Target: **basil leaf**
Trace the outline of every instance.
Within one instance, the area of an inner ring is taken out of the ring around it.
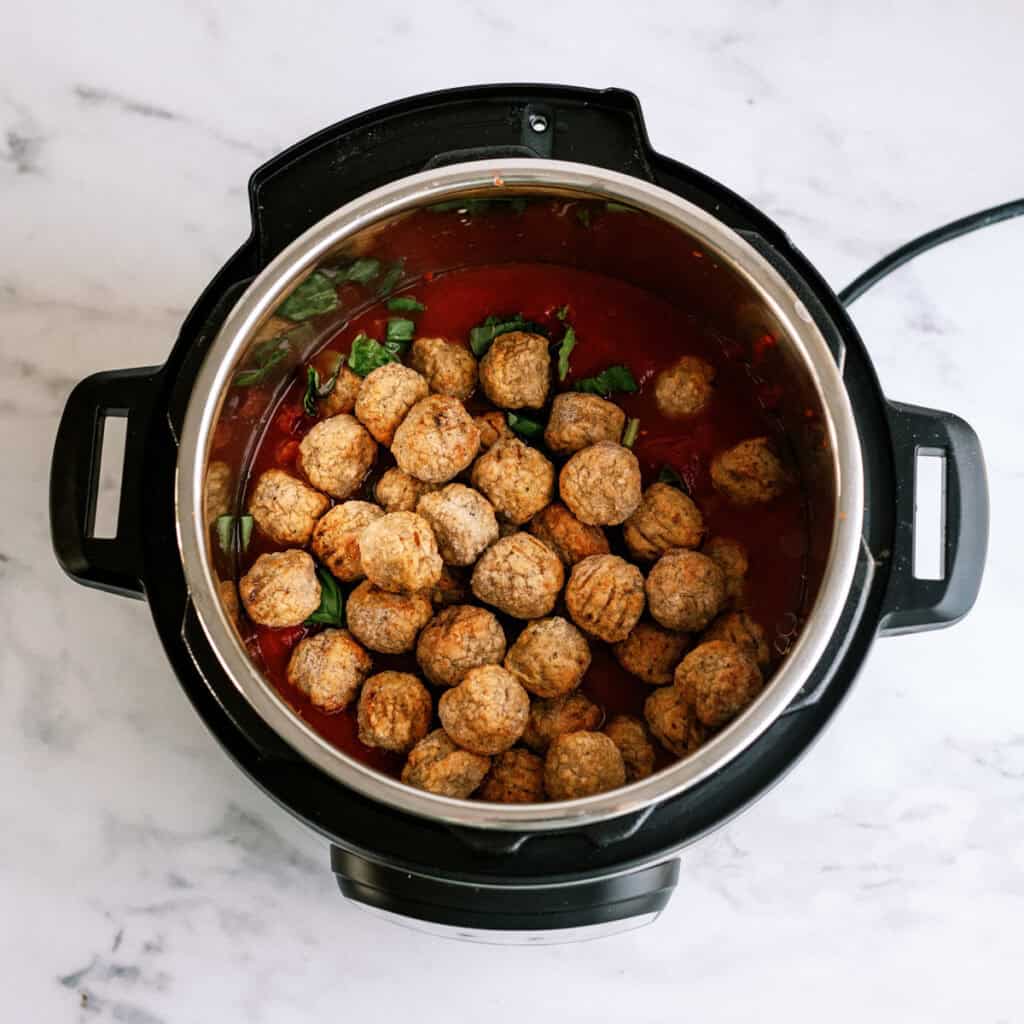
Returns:
[[[224,554],[228,555],[232,554],[236,517],[231,515],[220,515],[215,521],[215,526],[218,538],[219,546]]]
[[[677,471],[671,466],[666,464],[661,469],[658,476],[658,482],[663,483],[679,488],[685,493],[689,494],[689,489],[685,482]]]
[[[348,365],[357,374],[364,377],[375,369],[388,363],[399,362],[401,349],[396,343],[382,344],[374,339],[369,338],[365,333],[361,333],[354,339],[348,359]]]
[[[471,349],[478,358],[484,356],[497,336],[516,331],[523,331],[540,334],[546,337],[547,333],[543,327],[533,322],[526,320],[520,313],[508,316],[491,315],[487,317],[483,323],[471,329],[469,333],[469,340]]]
[[[252,533],[254,521],[252,515],[244,515],[239,517],[239,530],[240,550],[244,552],[248,548]]]
[[[341,589],[332,574],[322,566],[318,565],[316,569],[316,573],[321,585],[321,603],[315,612],[304,621],[306,625],[321,624],[337,627],[341,627],[345,624],[344,609],[344,599]]]
[[[559,380],[564,381],[569,373],[569,361],[570,355],[577,343],[577,339],[573,327],[568,325],[565,333],[559,347],[558,360],[558,372]]]
[[[257,365],[236,374],[233,380],[234,385],[240,387],[250,387],[264,382],[276,366],[290,354],[290,344],[283,334],[258,346],[254,350],[253,355]]]
[[[626,423],[622,437],[621,443],[624,447],[631,448],[634,444],[638,436],[640,421],[638,418],[630,418]]]
[[[386,271],[379,284],[377,290],[377,294],[382,297],[387,295],[394,290],[404,273],[404,261],[400,260],[395,263]]]
[[[302,405],[307,416],[314,417],[317,415],[317,395],[320,385],[320,381],[319,374],[315,367],[309,366],[307,369],[307,382]]]
[[[425,305],[412,296],[403,296],[390,299],[387,304],[387,310],[394,312],[421,312],[426,309]]]
[[[575,211],[575,215],[577,219],[583,227],[589,229],[591,224],[591,216],[590,209],[586,207],[577,207]]]
[[[387,321],[385,339],[387,343],[395,343],[405,345],[412,341],[415,331],[415,325],[413,321],[405,318],[392,318]]]
[[[379,259],[368,257],[361,257],[344,267],[321,267],[319,271],[337,285],[349,282],[366,285],[380,273],[381,263]]]
[[[633,207],[617,202],[609,201],[604,204],[607,211],[616,213],[627,212],[633,212]]]
[[[338,304],[338,297],[334,284],[328,276],[320,271],[316,271],[300,284],[277,309],[278,315],[294,321],[302,321],[334,310]]]
[[[628,367],[621,365],[615,365],[606,369],[596,376],[575,381],[573,385],[574,390],[601,395],[607,395],[617,391],[624,392],[635,392],[638,388],[636,381]]]
[[[542,435],[545,428],[543,424],[528,417],[509,412],[507,415],[507,421],[510,428],[523,437],[530,439],[534,439]]]
[[[556,317],[560,320],[564,322],[566,320],[568,313],[568,305],[563,305],[556,310]]]
[[[316,393],[316,399],[326,399],[333,392],[345,361],[343,356],[339,352],[335,356],[334,366],[330,375],[317,386]]]

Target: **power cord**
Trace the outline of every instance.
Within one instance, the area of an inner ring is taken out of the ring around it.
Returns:
[[[1024,214],[1024,199],[1017,199],[964,217],[928,232],[910,241],[886,256],[870,267],[837,294],[843,305],[848,306],[888,275],[922,253],[974,231]]]

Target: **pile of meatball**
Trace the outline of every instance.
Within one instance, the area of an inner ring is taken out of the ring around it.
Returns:
[[[326,628],[297,642],[287,667],[287,680],[326,714],[354,706],[363,744],[404,755],[403,782],[435,794],[500,802],[566,800],[601,793],[652,774],[658,744],[677,758],[688,754],[742,711],[761,691],[770,656],[763,629],[741,609],[748,554],[732,539],[707,537],[701,511],[683,490],[660,481],[643,489],[637,457],[620,443],[626,418],[618,404],[593,394],[562,391],[552,399],[542,446],[525,443],[509,429],[505,412],[546,408],[552,379],[550,343],[540,335],[517,331],[498,336],[479,363],[464,346],[439,338],[417,338],[407,364],[389,363],[360,378],[345,367],[298,450],[297,475],[270,468],[251,487],[248,508],[258,530],[283,550],[260,555],[238,584],[242,605],[251,622],[273,628],[301,626],[321,603],[315,559],[347,586],[346,628]],[[746,440],[713,458],[712,483],[729,501],[748,505],[773,499],[789,483],[787,472],[766,437]],[[610,718],[580,690],[596,642],[610,645],[620,664],[649,690],[642,719],[624,714]],[[714,368],[687,355],[656,377],[654,395],[663,414],[685,420],[714,400]],[[414,653],[419,672],[374,671],[374,654]],[[375,479],[371,501],[360,498],[381,452],[388,447],[396,465]],[[480,387],[490,410],[474,417],[464,403]]]

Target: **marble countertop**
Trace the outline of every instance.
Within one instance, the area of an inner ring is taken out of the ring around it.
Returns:
[[[478,81],[545,80],[629,88],[641,96],[654,146],[715,176],[767,210],[837,287],[899,242],[943,221],[1020,194],[1024,139],[1019,123],[1021,8],[1003,1],[963,5],[730,0],[691,11],[677,1],[621,6],[442,2],[418,8],[393,0],[367,5],[177,2],[87,5],[38,0],[7,12],[0,82],[0,486],[0,767],[0,955],[5,1020],[40,1022],[291,1022],[334,1019],[583,1020],[1006,1022],[1024,1019],[1020,977],[1024,907],[1024,675],[1013,637],[1024,615],[1024,460],[1021,456],[1023,351],[1017,307],[1024,290],[1024,220],[994,228],[922,258],[858,303],[854,312],[890,397],[959,412],[978,429],[987,450],[993,509],[989,568],[975,613],[952,631],[880,641],[836,723],[782,786],[734,823],[685,853],[679,892],[654,926],[596,943],[545,949],[501,949],[444,943],[376,920],[341,901],[328,870],[326,849],[242,777],[196,718],[165,661],[145,605],[86,590],[65,580],[51,556],[46,509],[48,462],[56,421],[72,384],[94,370],[161,362],[192,299],[248,232],[245,187],[250,170],[287,144],[340,117],[413,92]]]

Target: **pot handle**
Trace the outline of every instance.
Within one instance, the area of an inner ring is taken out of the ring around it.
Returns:
[[[139,599],[145,597],[142,579],[140,485],[145,443],[160,368],[150,367],[96,373],[77,384],[68,399],[56,435],[50,473],[50,518],[52,542],[58,562],[67,574],[80,584]],[[126,417],[127,427],[116,535],[108,539],[93,536],[104,426],[108,416]]]
[[[892,442],[896,487],[896,525],[891,556],[891,570],[881,618],[881,635],[892,635],[941,628],[956,623],[972,608],[980,589],[988,541],[989,505],[986,472],[979,439],[971,427],[954,414],[888,401],[887,414]],[[915,577],[914,556],[916,502],[915,485],[918,455],[941,455],[945,464],[943,523],[943,578],[923,579]]]

